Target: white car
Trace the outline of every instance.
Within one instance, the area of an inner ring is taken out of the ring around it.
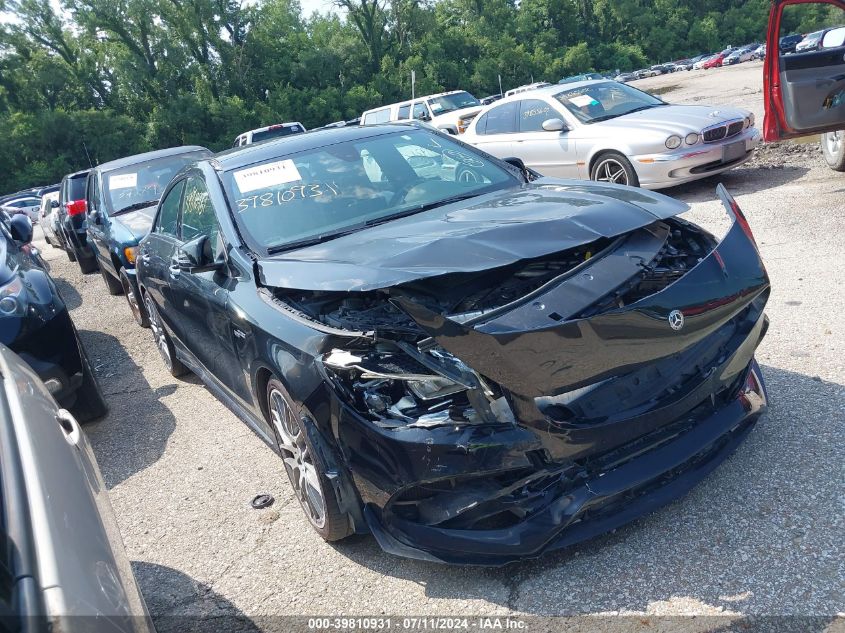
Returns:
[[[428,124],[437,129],[454,135],[463,133],[471,120],[480,110],[482,106],[479,100],[466,91],[454,91],[419,97],[411,100],[396,103],[365,111],[361,117],[361,125],[366,125],[402,121],[420,121]]]
[[[718,55],[708,55],[693,64],[692,69],[695,70],[699,70],[703,68],[705,64],[713,58]]]
[[[285,122],[287,123],[276,124],[259,128],[242,133],[235,140],[233,147],[237,147],[271,139],[305,132],[306,128],[300,122]]]
[[[10,217],[17,214],[26,214],[33,223],[38,223],[38,214],[41,202],[40,198],[36,196],[24,196],[7,201],[0,206]]]
[[[520,86],[509,90],[505,92],[504,96],[507,97],[517,94],[551,85],[549,82],[536,82],[529,84]]]
[[[548,177],[589,179],[654,189],[676,185],[722,172],[748,160],[761,140],[752,113],[744,109],[698,105],[671,105],[629,85],[607,80],[595,80],[545,88],[506,98],[486,108],[473,120],[462,140],[499,158],[518,157],[528,167]]]

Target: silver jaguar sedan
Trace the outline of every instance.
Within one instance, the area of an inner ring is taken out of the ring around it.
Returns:
[[[761,139],[751,112],[739,108],[698,105],[673,105],[626,84],[608,80],[592,80],[571,84],[549,86],[503,99],[485,108],[471,123],[460,139],[500,158],[518,157],[529,167],[549,177],[589,179],[654,189],[672,186],[719,173],[743,163],[750,158]]]

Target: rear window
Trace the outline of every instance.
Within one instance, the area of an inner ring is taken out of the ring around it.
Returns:
[[[383,109],[374,111],[366,114],[363,120],[363,124],[372,124],[390,122],[390,108],[385,108]]]
[[[269,139],[291,135],[303,132],[304,130],[300,125],[292,125],[290,126],[286,126],[272,127],[266,130],[253,132],[252,137],[252,142],[257,142]]]
[[[68,178],[68,200],[81,200],[85,198],[85,192],[87,180],[87,173]]]

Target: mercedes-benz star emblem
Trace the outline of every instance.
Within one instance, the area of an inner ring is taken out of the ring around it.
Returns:
[[[669,313],[668,317],[668,321],[670,326],[673,330],[681,330],[684,325],[684,317],[681,311],[677,310],[674,310]]]

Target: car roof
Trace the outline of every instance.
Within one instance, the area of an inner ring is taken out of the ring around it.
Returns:
[[[118,159],[104,163],[94,168],[101,172],[120,168],[160,158],[187,153],[194,151],[202,151],[211,152],[207,148],[200,146],[180,146],[138,154]]]
[[[218,171],[227,171],[243,167],[277,157],[345,142],[363,140],[394,132],[408,131],[410,129],[421,129],[425,127],[411,123],[387,123],[365,126],[350,126],[318,129],[299,134],[281,137],[255,144],[225,150],[208,159]]]
[[[413,99],[408,99],[383,105],[366,110],[363,114],[365,115],[369,113],[378,111],[396,106],[401,106],[422,101],[433,98],[437,98],[454,94],[467,92],[466,90],[460,89],[449,91],[434,94],[418,96]]]
[[[549,95],[553,95],[563,91],[567,91],[591,85],[596,85],[604,83],[619,83],[609,79],[590,79],[588,80],[577,81],[564,84],[554,84],[533,89],[509,95],[489,105],[491,106],[503,104],[509,102],[522,100],[538,94]]]

